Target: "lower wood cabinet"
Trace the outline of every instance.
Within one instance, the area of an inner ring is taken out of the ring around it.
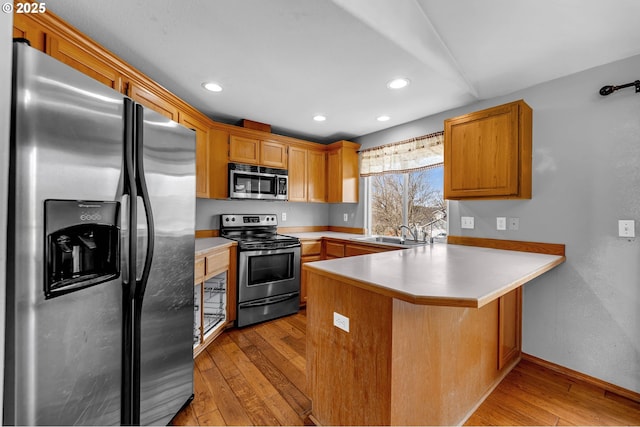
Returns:
[[[322,253],[322,239],[318,239],[316,240],[301,240],[301,266],[308,262],[323,260]],[[306,273],[305,273],[301,267],[301,276],[300,305],[302,306],[306,305],[307,299],[307,280]]]
[[[365,244],[353,243],[349,240],[345,240],[326,238],[321,239],[307,240],[301,240],[301,266],[308,262],[354,256],[396,250],[402,249],[386,245]],[[301,267],[301,279],[300,302],[301,306],[306,305],[307,299],[307,293],[308,275]]]
[[[194,288],[194,336],[193,340],[194,352],[194,357],[204,350],[223,330],[235,320],[235,306],[236,302],[235,293],[235,261],[236,247],[228,247],[214,248],[207,252],[196,257],[195,261]]]
[[[498,298],[498,305],[499,332],[498,341],[498,369],[500,370],[521,354],[521,339],[522,301],[522,286]]]

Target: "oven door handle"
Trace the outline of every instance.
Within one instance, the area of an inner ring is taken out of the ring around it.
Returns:
[[[287,300],[299,295],[299,291],[273,297],[269,297],[251,302],[238,304],[241,307],[256,307],[268,305],[273,304]]]
[[[261,255],[266,255],[267,252],[272,253],[276,251],[301,247],[301,245],[299,242],[288,245],[281,246],[275,247],[266,246],[262,247],[258,247],[242,248],[242,242],[240,242],[240,252],[246,254],[250,256]]]

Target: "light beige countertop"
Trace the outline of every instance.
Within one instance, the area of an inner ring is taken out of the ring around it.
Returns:
[[[303,268],[315,273],[333,278],[358,287],[416,304],[467,307],[481,307],[564,262],[564,256],[504,250],[458,245],[436,243],[397,251],[392,251],[360,256],[305,263]]]
[[[237,244],[235,241],[224,238],[218,237],[214,237],[210,238],[195,238],[195,256],[201,255],[214,248],[229,247]]]
[[[302,240],[315,240],[323,238],[332,238],[348,240],[365,236],[362,234],[355,234],[339,232],[327,231],[320,231],[316,232],[310,232],[288,233],[281,233],[290,236],[296,237]]]

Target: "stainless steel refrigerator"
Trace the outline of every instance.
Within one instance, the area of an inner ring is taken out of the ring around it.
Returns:
[[[7,314],[4,407],[3,424],[32,425],[69,425],[166,424],[193,396],[193,283],[195,204],[195,132],[137,104],[121,94],[21,42],[14,42],[13,96],[11,140],[7,290]]]

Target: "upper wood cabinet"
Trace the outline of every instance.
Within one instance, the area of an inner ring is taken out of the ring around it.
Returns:
[[[137,102],[148,108],[149,108],[170,119],[177,122],[179,121],[179,109],[174,105],[160,96],[134,82],[129,82],[128,84],[127,95]]]
[[[186,127],[194,130],[196,134],[196,197],[206,198],[209,197],[209,131],[208,124],[191,116],[181,112],[179,115],[179,122]]]
[[[228,165],[229,159],[228,155],[229,147],[229,141],[230,137],[229,132],[223,129],[215,128],[209,129],[209,158],[208,162],[209,166],[209,198],[224,199],[229,197]]]
[[[229,161],[234,162],[260,165],[277,168],[287,168],[287,145],[283,143],[238,135],[231,135],[229,141]]]
[[[96,55],[93,54],[82,47],[62,38],[46,34],[46,53],[64,63],[68,65],[111,88],[119,92],[123,92],[122,83],[122,76],[110,63]]]
[[[307,200],[310,202],[327,202],[327,183],[326,152],[322,150],[309,149],[307,155]]]
[[[235,135],[230,135],[229,140],[229,148],[228,153],[229,161],[234,162],[252,164],[259,164],[260,156],[260,139],[246,137]]]
[[[290,146],[288,154],[289,160],[289,201],[310,202],[326,202],[326,154],[324,150],[319,150],[294,146]]]
[[[46,35],[41,25],[33,21],[30,14],[14,14],[13,29],[13,38],[21,38],[29,40],[31,46],[34,48],[44,52],[45,50],[45,39]]]
[[[288,200],[294,202],[308,202],[307,194],[308,195],[307,189],[308,171],[307,163],[308,155],[308,149],[293,146],[289,148],[289,154],[290,166],[288,170]]]
[[[288,145],[286,144],[274,141],[261,141],[260,148],[260,164],[264,166],[286,169],[288,164],[287,157],[288,149]]]
[[[531,199],[532,163],[532,110],[523,100],[445,120],[444,127],[444,199]]]
[[[327,202],[332,203],[340,203],[344,202],[357,203],[359,198],[359,187],[358,156],[357,151],[361,145],[347,141],[339,141],[328,146],[327,161]]]

